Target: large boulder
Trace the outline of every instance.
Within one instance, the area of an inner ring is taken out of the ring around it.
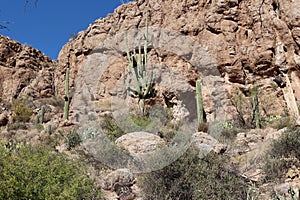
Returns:
[[[126,149],[132,154],[141,154],[150,152],[154,151],[158,148],[164,146],[165,142],[163,139],[156,135],[150,133],[144,132],[132,132],[134,133],[129,133],[122,136],[118,138],[115,142],[117,145]]]
[[[219,154],[220,153],[224,153],[227,149],[227,145],[225,144],[223,144],[215,138],[206,133],[202,132],[196,132],[198,133],[194,133],[191,138],[191,145],[198,151],[200,156],[203,156],[212,151]]]

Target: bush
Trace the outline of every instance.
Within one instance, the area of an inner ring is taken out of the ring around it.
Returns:
[[[279,138],[279,139],[272,144],[271,149],[268,154],[264,168],[264,170],[266,174],[266,179],[269,180],[279,180],[284,177],[288,170],[290,168],[294,165],[296,166],[300,166],[300,128],[293,128],[288,130]]]
[[[282,196],[280,195],[275,191],[275,195],[274,193],[273,197],[274,195],[273,199],[276,200],[274,199],[279,200],[299,200],[300,198],[300,189],[297,190],[299,191],[295,191],[291,186],[288,190],[288,194],[283,194]],[[288,197],[290,198],[287,198]]]
[[[32,199],[36,200],[53,199],[100,199],[100,190],[96,190],[92,181],[84,173],[84,167],[77,162],[69,160],[62,154],[52,152],[44,147],[34,147],[27,145],[19,145],[18,148],[6,148],[2,145],[0,148],[0,199],[6,199],[10,200],[21,199]]]
[[[101,128],[106,132],[107,136],[111,141],[115,141],[118,137],[120,137],[126,133],[121,129],[120,129],[115,120],[113,117],[105,117],[102,123],[101,124]]]
[[[246,199],[246,192],[245,188],[247,188],[246,183],[235,173],[230,171],[224,166],[224,162],[226,162],[226,158],[210,152],[205,158],[201,159],[198,157],[198,153],[193,150],[189,150],[175,162],[161,170],[144,175],[139,183],[140,186],[145,195],[145,199],[163,199],[161,200],[170,199],[175,200],[222,199]]]
[[[17,130],[21,129],[26,130],[27,129],[27,125],[23,123],[16,122],[14,123],[9,123],[8,125],[8,129],[9,131],[13,130]]]
[[[65,143],[67,147],[68,150],[70,150],[75,147],[81,144],[82,141],[80,136],[77,132],[76,130],[74,130],[70,131],[66,136],[65,139]]]
[[[13,120],[15,122],[27,122],[29,121],[32,114],[33,114],[33,110],[30,108],[26,106],[24,101],[20,99],[14,99],[12,102]]]

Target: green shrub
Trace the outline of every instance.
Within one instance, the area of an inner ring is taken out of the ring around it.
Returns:
[[[205,158],[201,159],[198,157],[198,153],[193,150],[189,150],[176,161],[170,165],[158,171],[144,175],[139,183],[140,187],[141,187],[146,199],[159,199],[163,200],[168,199],[176,200],[221,199],[246,199],[246,192],[245,188],[247,188],[246,184],[236,173],[232,172],[227,168],[224,165],[226,158],[210,152]]]
[[[17,148],[6,148],[3,146],[0,147],[0,199],[16,200],[29,199],[39,200],[50,199],[100,199],[101,194],[99,189],[94,189],[93,181],[84,174],[85,170],[84,167],[77,162],[69,160],[62,154],[52,152],[44,147],[34,147],[27,145],[21,145]]]
[[[67,147],[68,150],[70,150],[75,147],[81,144],[82,140],[80,136],[77,132],[76,130],[73,130],[69,132],[65,137],[65,143]]]
[[[111,141],[115,141],[118,137],[120,137],[126,133],[121,129],[120,129],[115,120],[113,117],[105,117],[101,124],[101,127],[105,132],[107,136]]]
[[[31,108],[27,107],[24,101],[20,99],[14,99],[12,102],[13,120],[15,122],[27,122],[29,121],[32,114],[33,114],[33,110]]]
[[[288,170],[290,168],[294,165],[296,166],[300,166],[300,128],[292,128],[288,130],[281,136],[281,137],[272,144],[271,149],[268,154],[264,168],[264,170],[266,174],[266,179],[269,180],[279,180],[284,177]]]

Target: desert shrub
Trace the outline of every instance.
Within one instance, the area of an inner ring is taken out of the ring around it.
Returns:
[[[82,140],[80,136],[76,130],[73,130],[68,133],[67,134],[65,137],[65,143],[67,147],[68,150],[70,150],[75,147],[81,144]]]
[[[56,133],[50,135],[48,134],[42,134],[40,137],[41,143],[46,146],[50,148],[55,149],[55,147],[61,144],[61,141],[63,141],[63,137],[60,135]]]
[[[114,118],[110,116],[109,117],[105,117],[101,124],[101,128],[103,129],[107,136],[111,141],[115,141],[118,137],[120,137],[126,133],[121,129],[120,128],[117,124]]]
[[[13,130],[17,130],[21,129],[26,130],[27,129],[27,125],[23,123],[17,122],[13,122],[15,123],[9,123],[8,125],[8,129],[9,131]]]
[[[198,153],[194,150],[189,150],[176,161],[168,166],[158,171],[152,172],[143,176],[140,181],[139,184],[144,194],[146,199],[176,200],[221,199],[245,199],[246,195],[246,183],[235,173],[226,168],[224,164],[226,161],[225,157],[211,153],[202,159],[198,158]]]
[[[246,132],[249,130],[240,126],[240,124],[232,122],[233,121],[224,121],[220,120],[222,121],[215,121],[209,124],[208,133],[216,139],[223,143],[231,144],[235,141],[237,134],[242,132]]]
[[[112,141],[114,141],[118,138],[125,134],[130,132],[143,131],[150,132],[152,133],[157,132],[159,125],[158,119],[153,120],[153,119],[148,116],[144,115],[139,115],[131,114],[127,116],[126,115],[122,116],[119,116],[116,120],[112,117],[107,117],[102,121],[101,126],[102,130],[106,133],[107,137]]]
[[[69,160],[62,154],[53,152],[43,147],[34,147],[27,145],[22,145],[17,148],[6,148],[2,145],[0,148],[0,195],[0,199],[6,199],[10,200],[21,199],[32,199],[36,200],[53,199],[100,199],[101,194],[99,189],[94,189],[93,181],[84,174],[85,168],[78,162]]]
[[[266,179],[269,180],[278,180],[285,177],[284,176],[290,167],[291,168],[293,165],[300,166],[300,128],[292,128],[288,130],[278,139],[279,140],[274,141],[268,154],[264,168],[264,170],[266,174]]]
[[[32,114],[33,114],[33,110],[31,108],[27,107],[24,101],[20,99],[14,99],[12,102],[12,108],[11,106],[13,113],[13,121],[16,122],[27,122],[29,121]]]
[[[265,127],[271,127],[278,130],[286,127],[290,128],[291,127],[290,116],[288,116],[288,113],[282,116],[280,115],[271,115],[266,117],[262,119],[262,126]]]
[[[279,195],[275,190],[273,197],[274,200],[299,200],[300,198],[300,189],[299,187],[298,191],[295,191],[291,186],[288,190],[287,194]]]

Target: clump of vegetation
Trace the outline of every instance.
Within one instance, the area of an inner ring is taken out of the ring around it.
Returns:
[[[230,121],[226,121],[222,123],[220,139],[218,139],[222,142],[227,143],[232,143],[236,138],[237,134],[241,132],[247,130],[245,129],[239,128],[238,125],[237,125]]]
[[[120,115],[115,118],[112,116],[105,117],[101,123],[101,127],[107,136],[111,141],[114,141],[118,138],[127,133],[133,132],[142,131],[153,133],[158,133],[161,127],[165,125],[167,119],[165,111],[160,108],[161,109],[155,109],[153,106],[154,111],[147,111],[143,114],[135,112],[135,110],[131,111],[129,114]]]
[[[65,137],[65,143],[66,145],[68,150],[70,150],[75,147],[81,144],[82,140],[80,136],[76,130],[73,130],[69,132]]]
[[[101,199],[101,194],[100,189],[95,189],[93,181],[84,174],[86,168],[79,163],[79,162],[68,160],[63,154],[55,153],[41,146],[35,147],[27,145],[20,145],[16,148],[8,148],[1,144],[0,149],[0,158],[1,162],[0,166],[0,175],[1,179],[0,184],[0,199],[33,199],[37,200],[52,199]]]
[[[280,195],[275,191],[275,193],[273,199],[276,200],[289,200],[287,199],[294,200],[299,200],[300,198],[300,189],[297,190],[299,191],[295,191],[291,186],[288,190],[288,194],[283,194],[282,196]]]
[[[296,166],[300,167],[300,128],[292,128],[288,130],[278,139],[278,140],[274,142],[266,160],[264,170],[266,174],[266,180],[279,180],[283,178],[287,172],[292,166]]]
[[[33,113],[33,110],[31,108],[27,107],[24,101],[20,99],[14,99],[12,102],[13,120],[15,122],[28,122],[30,119]]]
[[[144,175],[139,184],[143,191],[146,199],[174,199],[178,200],[219,199],[246,199],[246,191],[247,185],[243,179],[234,172],[225,167],[226,158],[220,155],[216,155],[215,153],[210,153],[202,159],[199,158],[197,152],[190,149],[176,161],[170,165],[160,170]]]
[[[121,129],[120,128],[117,124],[114,118],[110,116],[109,117],[105,117],[101,124],[101,128],[104,130],[107,136],[111,141],[115,141],[118,137],[120,137],[126,133]]]
[[[26,129],[27,129],[27,125],[23,123],[15,122],[16,123],[12,123],[8,124],[8,129],[9,131],[13,130]]]

